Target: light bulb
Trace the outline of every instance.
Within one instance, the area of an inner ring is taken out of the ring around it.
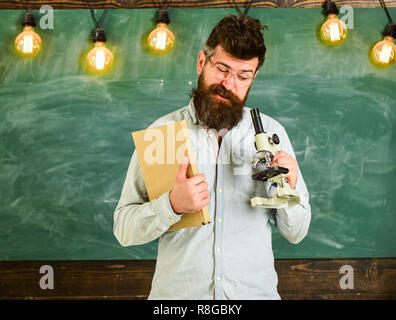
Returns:
[[[87,58],[88,65],[91,71],[95,73],[103,73],[109,70],[113,63],[114,57],[112,53],[105,45],[106,38],[103,29],[97,28],[95,34],[94,41],[96,46],[88,53]]]
[[[165,23],[160,23],[156,26],[158,27],[152,31],[148,37],[148,43],[151,50],[157,53],[165,53],[169,51],[173,48],[174,42],[174,36],[172,32],[167,28],[167,24]]]
[[[26,57],[32,57],[37,55],[41,49],[42,41],[39,35],[34,31],[35,21],[33,14],[29,12],[25,14],[23,23],[22,24],[24,28],[23,32],[18,35],[15,40],[15,49],[21,56]]]
[[[373,48],[371,52],[371,56],[373,63],[374,63],[379,66],[384,66],[384,67],[392,65],[396,60],[396,46],[393,41],[395,39],[389,36],[386,36],[383,41],[378,42]]]
[[[342,43],[346,39],[348,31],[345,23],[338,19],[336,14],[329,14],[327,19],[321,27],[320,32],[321,39],[325,44],[330,45],[337,45]]]
[[[370,57],[372,61],[375,65],[383,67],[387,67],[393,64],[396,60],[396,46],[394,42],[396,35],[396,24],[392,23],[388,23],[384,30],[383,35],[385,36],[383,40],[374,45],[373,49],[371,51]]]
[[[111,67],[114,59],[112,52],[108,49],[105,46],[104,42],[98,42],[95,42],[95,47],[88,53],[87,58],[88,64],[92,72],[100,73],[108,71]]]
[[[175,38],[173,34],[167,27],[170,22],[169,16],[167,10],[161,9],[158,13],[156,21],[157,21],[157,28],[150,33],[148,37],[148,46],[152,52],[161,54],[169,52],[173,48],[174,44]]]

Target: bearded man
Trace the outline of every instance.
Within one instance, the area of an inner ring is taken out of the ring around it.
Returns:
[[[273,220],[280,233],[293,244],[299,243],[307,234],[311,217],[309,195],[298,165],[292,146],[284,128],[275,120],[261,113],[264,131],[271,135],[275,133],[280,137],[279,151],[275,156],[272,164],[290,169],[286,177],[291,187],[297,190],[301,200],[299,204],[286,209],[266,209],[251,206],[250,199],[255,196],[259,187],[251,177],[253,170],[248,164],[256,151],[254,145],[254,130],[249,111],[245,104],[250,88],[264,61],[266,49],[262,33],[263,27],[259,20],[242,15],[231,15],[222,19],[212,31],[203,50],[199,51],[197,64],[198,84],[188,105],[157,120],[150,126],[157,126],[186,119],[191,133],[191,139],[196,155],[199,174],[189,178],[186,174],[189,163],[188,158],[181,164],[173,188],[156,199],[149,201],[137,155],[133,154],[120,199],[114,214],[114,234],[122,246],[143,244],[159,238],[157,262],[149,299],[280,299],[277,289],[277,276],[274,266],[270,221]],[[171,226],[179,221],[184,213],[195,212],[207,205],[212,223],[202,226],[166,232]]]

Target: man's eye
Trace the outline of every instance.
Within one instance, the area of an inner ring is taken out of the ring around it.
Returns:
[[[217,70],[222,73],[227,74],[228,73],[228,69],[225,68],[220,66],[216,66]]]
[[[249,77],[247,76],[242,75],[238,75],[238,80],[243,81],[245,81],[249,79]]]

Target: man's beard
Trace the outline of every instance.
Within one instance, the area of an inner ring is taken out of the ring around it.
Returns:
[[[229,91],[221,84],[214,84],[206,88],[203,82],[203,77],[201,73],[198,80],[198,87],[192,91],[194,105],[199,120],[210,129],[215,129],[218,133],[221,129],[225,129],[229,130],[238,124],[242,118],[243,114],[243,108],[245,104],[247,95],[243,101],[237,98],[234,94]],[[217,94],[229,100],[230,101],[224,101],[217,98],[214,94]]]

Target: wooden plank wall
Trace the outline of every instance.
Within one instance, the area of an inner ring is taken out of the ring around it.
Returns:
[[[55,9],[85,9],[89,8],[88,3],[93,8],[129,9],[144,8],[159,8],[165,3],[167,8],[221,8],[234,7],[233,0],[76,0],[65,0],[61,1],[53,0],[5,0],[0,2],[0,9],[22,9],[26,6],[37,9],[44,5],[50,5]],[[250,8],[306,8],[321,7],[325,0],[268,0],[264,1],[256,0],[235,0],[235,2],[240,8],[244,8],[250,3]],[[355,8],[362,7],[368,8],[377,7],[381,7],[380,0],[334,0],[338,6],[349,5]],[[387,7],[396,7],[396,0],[385,0]]]
[[[117,261],[107,260],[105,261],[0,261],[0,299],[146,299],[149,293],[155,266],[155,260],[129,260]],[[279,277],[278,290],[283,300],[306,299],[314,300],[331,299],[389,299],[396,300],[396,258],[374,258],[372,259],[284,259],[276,260],[275,265]],[[40,279],[47,274],[40,273],[40,268],[45,265],[53,267],[53,289],[40,289]],[[344,265],[353,271],[353,289],[341,289],[340,280],[345,274],[339,272]]]

